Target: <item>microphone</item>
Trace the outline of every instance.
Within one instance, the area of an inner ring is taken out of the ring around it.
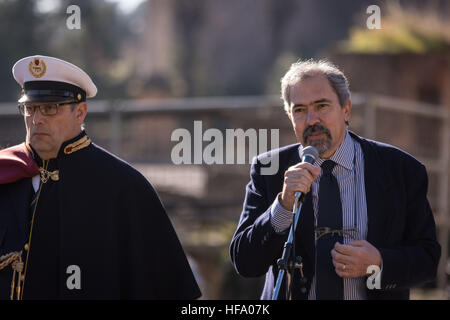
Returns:
[[[318,150],[314,147],[313,146],[309,146],[303,149],[302,158],[302,162],[306,162],[312,164],[314,163],[319,156]],[[297,191],[296,193],[295,191],[294,211],[295,213],[296,204],[297,206],[299,199],[301,202],[304,195],[301,192]]]
[[[313,164],[318,157],[319,159],[319,154],[317,149],[316,148],[312,146],[309,146],[303,149],[302,159],[302,162],[307,162],[311,164]]]

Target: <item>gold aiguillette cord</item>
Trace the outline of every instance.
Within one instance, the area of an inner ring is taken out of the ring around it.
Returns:
[[[21,273],[23,269],[23,264],[21,256],[22,256],[22,251],[18,252],[13,252],[0,256],[0,270],[4,269],[6,267],[10,264],[11,264],[13,271],[13,275],[11,284],[11,288],[10,299],[12,300],[14,299],[14,295],[15,283],[16,273],[19,273],[19,278],[21,277]],[[19,297],[20,292],[18,290],[17,295],[17,300]]]

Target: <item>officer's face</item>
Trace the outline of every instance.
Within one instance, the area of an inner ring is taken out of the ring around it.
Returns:
[[[290,88],[290,95],[291,101],[289,117],[293,125],[296,136],[299,142],[304,146],[310,145],[316,147],[320,154],[321,158],[330,158],[334,153],[345,138],[345,134],[346,126],[345,121],[349,121],[351,106],[351,100],[343,108],[339,103],[337,95],[334,91],[325,75],[320,74],[302,80]]]
[[[72,111],[72,105],[59,106],[57,114],[49,116],[43,115],[37,107],[33,115],[25,116],[24,115],[27,132],[26,140],[36,151],[43,160],[51,159],[56,157],[63,142],[73,138],[81,132],[81,125],[83,122],[86,115],[87,109],[86,103],[78,103]]]

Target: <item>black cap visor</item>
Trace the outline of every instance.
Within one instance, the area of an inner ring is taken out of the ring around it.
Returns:
[[[66,102],[73,101],[76,103],[78,103],[86,100],[86,95],[85,91],[78,87],[67,83],[58,82],[50,81],[32,81],[24,84],[21,98],[17,101],[20,103],[29,102]]]
[[[35,92],[34,93],[32,89],[31,92],[27,92],[27,93],[22,95],[22,96],[18,101],[19,103],[30,102],[60,102],[73,101],[77,101],[74,96],[72,92],[61,92],[49,90],[35,90],[40,92]]]

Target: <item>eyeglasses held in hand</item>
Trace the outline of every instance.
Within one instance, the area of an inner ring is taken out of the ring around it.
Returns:
[[[353,240],[357,240],[357,235],[359,231],[358,228],[352,227],[354,228],[344,229],[339,229],[339,230],[328,228],[330,227],[321,227],[315,229],[315,240],[318,240],[323,237],[327,235],[332,235],[330,236],[337,235],[346,236],[352,239]]]

